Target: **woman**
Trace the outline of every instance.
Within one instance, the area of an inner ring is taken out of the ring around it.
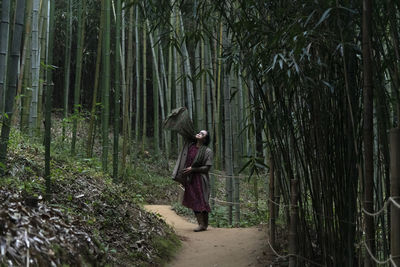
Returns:
[[[173,179],[182,184],[185,189],[183,200],[183,205],[193,210],[199,225],[194,231],[196,232],[205,231],[208,226],[208,215],[211,210],[209,204],[210,187],[209,184],[209,171],[212,165],[213,154],[210,148],[206,147],[210,144],[210,135],[208,131],[202,130],[196,134],[192,134],[193,130],[193,124],[188,116],[186,108],[181,108],[173,110],[164,123],[164,128],[174,130],[181,134],[184,138],[185,142],[174,169],[173,174]]]

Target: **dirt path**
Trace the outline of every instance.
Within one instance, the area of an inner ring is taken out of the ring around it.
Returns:
[[[177,233],[181,238],[183,245],[181,249],[177,254],[175,258],[168,266],[178,267],[197,266],[202,267],[206,266],[215,267],[223,267],[266,266],[264,251],[266,247],[265,244],[266,237],[264,232],[257,228],[214,228],[210,227],[207,231],[198,233],[192,232],[196,225],[179,216],[168,205],[146,205],[145,208],[149,211],[160,214],[165,220],[169,224],[174,227]]]

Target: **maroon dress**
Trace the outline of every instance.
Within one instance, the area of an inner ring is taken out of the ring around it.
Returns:
[[[205,200],[203,194],[202,183],[202,179],[201,174],[197,173],[192,173],[192,178],[191,183],[184,184],[185,190],[182,204],[187,207],[197,212],[205,211],[210,212],[211,210],[209,204]],[[194,144],[189,147],[188,152],[187,159],[185,165],[186,168],[191,166],[196,156],[198,151],[198,147]]]

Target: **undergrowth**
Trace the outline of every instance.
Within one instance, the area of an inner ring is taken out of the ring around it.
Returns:
[[[154,159],[150,158],[144,160],[138,159],[141,164],[132,164],[124,171],[124,178],[115,183],[107,173],[102,172],[100,161],[96,158],[88,158],[70,155],[68,148],[68,142],[64,141],[56,135],[53,139],[51,169],[52,198],[50,201],[44,200],[45,193],[44,178],[44,149],[39,139],[28,137],[13,129],[10,136],[7,172],[6,176],[0,179],[0,187],[4,189],[15,190],[24,197],[29,196],[37,199],[40,203],[59,209],[72,221],[79,221],[85,228],[91,238],[99,249],[101,255],[97,257],[97,262],[89,263],[96,265],[140,266],[161,265],[172,256],[180,245],[180,241],[169,227],[158,216],[145,212],[141,207],[141,203],[166,202],[175,197],[172,188],[169,192],[164,188],[174,186],[171,180],[167,179],[163,171],[168,168],[160,168],[158,164],[147,164]],[[69,254],[61,251],[60,247],[53,244],[53,249],[59,251],[60,256]],[[82,265],[86,260],[82,258]]]

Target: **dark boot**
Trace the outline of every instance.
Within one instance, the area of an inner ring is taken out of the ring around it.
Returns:
[[[205,231],[206,229],[204,221],[204,217],[202,212],[195,212],[196,217],[199,225],[198,227],[194,229],[194,233],[195,232]]]
[[[204,226],[206,230],[208,227],[208,225],[209,213],[206,211],[202,212],[203,214],[204,222]]]

